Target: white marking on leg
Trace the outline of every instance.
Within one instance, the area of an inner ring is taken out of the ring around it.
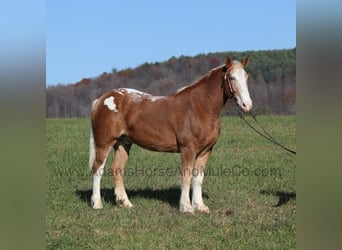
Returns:
[[[129,200],[126,192],[124,187],[120,188],[115,187],[116,202],[118,206],[128,207],[126,208],[132,208],[133,206],[131,202]]]
[[[193,176],[192,181],[192,207],[196,210],[202,212],[209,213],[209,209],[208,207],[204,205],[202,195],[202,185],[204,176],[204,172],[203,171],[199,173],[198,172],[197,176]]]
[[[189,193],[190,191],[190,187],[191,186],[182,184],[181,192],[180,205],[180,212],[194,213],[194,210],[190,203]]]
[[[114,111],[114,112],[118,112],[117,108],[116,110],[116,105],[114,101],[114,97],[112,96],[109,97],[104,100],[104,105],[108,107],[108,109]]]
[[[192,203],[193,207],[204,204],[203,203],[202,196],[202,184],[204,175],[203,173],[199,173],[197,176],[193,176],[192,181]]]
[[[91,204],[92,208],[97,209],[102,209],[103,207],[102,203],[101,198],[100,188],[101,178],[104,173],[104,168],[106,159],[97,171],[93,176],[93,193],[91,199]]]

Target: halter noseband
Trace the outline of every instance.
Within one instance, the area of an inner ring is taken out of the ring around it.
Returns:
[[[224,85],[227,85],[230,93],[231,95],[230,97],[234,97],[234,94],[235,92],[232,86],[230,79],[229,74],[233,66],[232,65],[228,68],[227,69],[227,70],[224,75]],[[228,94],[228,93],[226,93],[228,97],[230,96]],[[225,88],[226,90],[226,87]]]

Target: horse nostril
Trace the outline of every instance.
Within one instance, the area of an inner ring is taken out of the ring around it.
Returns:
[[[246,104],[244,103],[242,103],[242,105],[245,109],[246,108]]]

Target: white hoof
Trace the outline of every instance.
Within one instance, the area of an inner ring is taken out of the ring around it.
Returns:
[[[101,199],[94,199],[92,196],[91,201],[91,207],[94,209],[102,209],[103,207]]]
[[[195,212],[192,206],[188,205],[182,205],[181,203],[180,208],[180,212],[185,213],[189,213],[193,214]]]
[[[129,208],[133,208],[133,206],[131,202],[127,199],[117,199],[116,202],[118,206],[123,207]]]
[[[210,211],[209,208],[205,205],[203,204],[201,205],[193,205],[194,210],[199,212],[202,213],[208,213],[209,215]]]

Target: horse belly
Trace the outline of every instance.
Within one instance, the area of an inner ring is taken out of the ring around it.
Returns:
[[[142,147],[150,150],[162,152],[179,152],[175,132],[173,121],[170,117],[170,112],[168,112],[166,107],[160,109],[163,105],[161,102],[160,105],[150,105],[142,106],[134,110],[133,114],[128,117],[127,122],[127,133],[129,137],[133,140],[133,142]]]
[[[175,135],[169,131],[163,130],[162,131],[157,128],[153,129],[142,129],[138,128],[140,129],[133,130],[129,132],[129,136],[133,141],[133,142],[142,147],[153,151],[164,152],[179,152],[179,150],[177,144]]]

